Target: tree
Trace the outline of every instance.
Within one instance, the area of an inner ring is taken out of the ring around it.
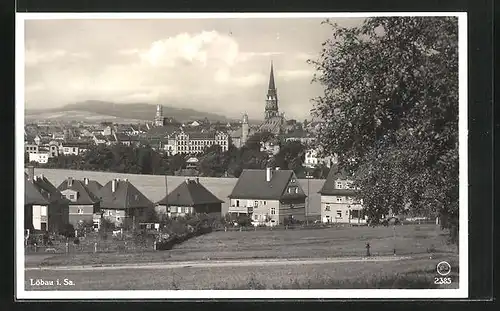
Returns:
[[[322,84],[325,90],[323,95],[315,99],[314,114],[324,120],[319,139],[321,146],[330,155],[337,153],[340,167],[353,175],[355,182],[361,189],[360,194],[370,219],[376,220],[389,211],[396,214],[407,208],[420,213],[441,217],[443,228],[449,229],[452,241],[457,243],[458,220],[458,19],[454,17],[383,17],[366,19],[360,27],[344,28],[326,21],[333,28],[332,37],[323,44],[323,50],[318,61],[310,61],[319,71],[314,80]]]
[[[274,157],[275,165],[283,169],[289,169],[294,170],[296,174],[297,174],[303,171],[303,165],[305,158],[305,154],[306,148],[301,142],[297,141],[292,141],[288,142],[285,142],[281,147],[278,154]]]

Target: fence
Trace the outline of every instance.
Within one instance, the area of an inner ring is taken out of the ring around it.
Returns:
[[[61,240],[52,240],[44,245],[43,243],[26,244],[25,250],[26,254],[43,253],[100,253],[123,252],[127,253],[153,251],[155,250],[155,244],[154,239],[137,237],[131,238],[127,238],[109,237],[105,239],[97,235],[86,235],[88,236],[78,238],[78,243],[74,243],[77,241],[73,238]]]

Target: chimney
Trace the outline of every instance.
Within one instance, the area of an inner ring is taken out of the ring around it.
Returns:
[[[87,185],[88,185],[89,179],[88,178],[84,178],[84,184]]]
[[[34,166],[28,166],[28,179],[31,181],[35,180],[34,179]]]
[[[268,167],[266,169],[266,181],[269,182],[271,181],[272,174],[271,169],[272,168]]]
[[[112,185],[112,189],[111,190],[113,194],[116,190],[116,184],[117,180],[115,179],[113,179],[112,182],[111,187]]]
[[[68,177],[67,182],[68,187],[71,187],[72,185],[73,180],[72,177]]]

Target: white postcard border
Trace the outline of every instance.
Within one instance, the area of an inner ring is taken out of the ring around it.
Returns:
[[[16,159],[22,159],[24,152],[24,84],[24,55],[25,51],[24,32],[24,20],[79,19],[168,19],[233,18],[349,18],[387,16],[457,16],[459,20],[459,159],[460,183],[459,242],[460,252],[459,256],[460,276],[458,289],[428,289],[412,290],[406,289],[316,290],[175,290],[73,291],[25,291],[24,233],[24,209],[21,204],[24,200],[24,161],[18,160],[15,163],[16,178],[15,182],[16,196],[15,223],[16,299],[166,299],[239,298],[243,299],[260,298],[268,299],[281,298],[299,299],[308,298],[419,298],[468,298],[468,174],[467,79],[467,12],[441,12],[437,13],[421,12],[389,12],[387,13],[16,13],[16,39],[15,50],[16,56],[15,103],[16,107],[15,126],[16,139],[15,144]]]

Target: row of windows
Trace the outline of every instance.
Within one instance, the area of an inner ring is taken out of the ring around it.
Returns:
[[[240,207],[240,200],[236,200],[235,203],[236,207]],[[260,204],[259,205],[259,201],[256,200],[255,202],[254,200],[254,207],[258,207]],[[260,201],[262,205],[267,205],[267,201]]]
[[[337,181],[336,184],[336,188],[339,189],[351,189],[352,187],[352,182],[345,182],[345,184],[344,186],[344,182],[340,181]]]

